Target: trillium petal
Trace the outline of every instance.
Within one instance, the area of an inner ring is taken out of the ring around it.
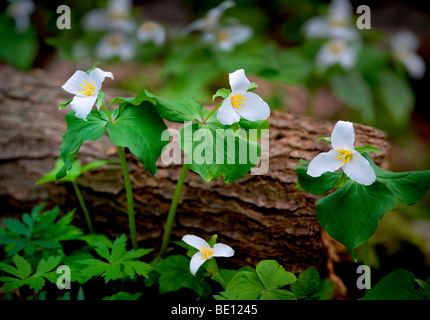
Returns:
[[[344,121],[338,121],[334,127],[331,136],[331,141],[333,148],[337,150],[342,149],[353,151],[354,149],[355,134],[353,124],[352,122]]]
[[[310,19],[304,24],[303,28],[303,32],[306,38],[322,38],[327,36],[328,34],[328,26],[327,22],[326,17],[322,16],[317,16]]]
[[[83,90],[82,84],[85,84],[85,80],[86,81],[90,80],[86,72],[79,70],[77,70],[67,81],[62,87],[64,90],[72,94],[82,96],[83,94],[78,90]]]
[[[260,98],[257,94],[250,92],[246,92],[241,95],[247,99],[242,100],[243,104],[241,109],[237,109],[237,113],[244,118],[250,121],[265,120],[270,116],[270,108],[268,104]]]
[[[333,149],[328,152],[321,153],[317,156],[309,163],[308,167],[307,174],[313,177],[317,177],[321,176],[324,172],[333,172],[340,168],[342,164],[342,159],[335,159],[341,154]]]
[[[182,241],[183,241],[189,245],[199,250],[199,251],[202,250],[202,246],[204,248],[210,248],[210,245],[203,239],[197,236],[193,235],[185,235],[184,237],[183,235]]]
[[[359,152],[353,150],[353,155],[350,161],[346,163],[342,168],[346,175],[353,180],[361,184],[366,185],[370,185],[376,180],[376,176],[374,171],[367,159],[362,156]]]
[[[235,94],[242,93],[246,92],[250,86],[251,83],[247,78],[245,74],[244,69],[239,69],[234,72],[229,74],[229,81],[231,88],[232,92]]]
[[[417,54],[413,52],[411,52],[403,61],[403,63],[408,72],[411,77],[412,78],[417,80],[421,79],[424,75],[426,68],[426,66],[424,60]]]
[[[202,258],[204,257],[203,256],[201,252],[196,252],[198,253],[194,254],[190,261],[190,271],[194,276],[202,264],[207,260]]]
[[[70,102],[71,107],[75,112],[76,117],[82,119],[86,121],[87,116],[91,111],[97,98],[97,95],[94,95],[90,96],[75,96],[71,102],[71,104]]]
[[[232,25],[221,28],[217,31],[217,38],[218,46],[223,50],[229,51],[234,49],[236,45],[243,43],[247,41],[251,38],[253,34],[253,30],[250,26],[239,24],[235,25]]]
[[[96,68],[90,72],[89,77],[89,82],[93,84],[95,88],[95,92],[97,92],[101,89],[101,85],[102,83],[105,79],[107,77],[114,79],[114,77],[112,73],[110,72],[106,72],[100,69],[100,68]]]
[[[220,122],[221,124],[226,125],[230,125],[239,121],[240,120],[240,116],[235,110],[231,103],[231,96],[230,94],[223,102],[217,113],[217,118]]]
[[[234,250],[229,246],[225,244],[220,243],[216,243],[213,248],[213,256],[216,257],[230,257],[234,255]]]
[[[353,12],[353,8],[351,2],[348,0],[332,0],[328,10],[328,15],[330,20],[336,22],[343,22],[346,24],[350,23],[350,20],[352,16]]]

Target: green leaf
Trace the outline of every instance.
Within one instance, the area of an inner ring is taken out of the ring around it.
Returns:
[[[386,185],[378,181],[369,186],[365,186],[348,179],[345,185],[329,195],[316,201],[316,218],[323,229],[332,237],[346,246],[351,252],[355,260],[356,258],[354,249],[359,245],[369,239],[373,234],[379,221],[387,211],[393,209],[396,205],[397,201],[394,195]]]
[[[250,171],[251,168],[257,165],[260,152],[260,144],[247,138],[247,130],[241,130],[235,133],[229,126],[224,126],[216,122],[203,124],[199,123],[185,125],[180,132],[180,144],[181,148],[187,155],[186,162],[193,171],[197,173],[206,181],[223,177],[225,182],[229,183],[238,179]]]
[[[254,82],[251,82],[250,86],[247,90],[247,91],[251,91],[256,89],[258,88],[258,84]]]
[[[369,290],[363,298],[363,300],[423,300],[423,298],[420,294],[415,284],[415,276],[410,272],[406,270],[400,269],[391,273],[378,282],[373,288]]]
[[[202,121],[203,117],[203,109],[201,104],[194,101],[192,97],[188,96],[180,100],[166,100],[157,98],[156,108],[161,117],[169,121],[182,123],[187,121],[191,121],[195,120]]]
[[[163,121],[151,103],[147,102],[143,102],[140,106],[136,106],[129,104],[121,109],[114,123],[107,123],[107,129],[108,135],[114,144],[120,147],[128,147],[131,153],[137,156],[139,160],[153,176],[157,171],[156,162],[160,155],[164,147],[168,142],[161,139],[162,134],[167,128]]]
[[[6,218],[2,219],[2,221],[7,228],[14,232],[22,235],[26,237],[29,236],[30,231],[28,227],[27,227],[22,223],[19,220],[10,218]]]
[[[224,88],[219,88],[216,93],[213,95],[212,100],[213,101],[216,99],[214,98],[221,97],[222,99],[226,99],[231,93],[231,90]]]
[[[14,255],[12,258],[13,261],[19,273],[19,278],[22,279],[23,279],[29,276],[31,272],[31,266],[28,262],[28,261],[24,259],[24,258],[18,255]]]
[[[314,300],[319,299],[320,295],[320,289],[321,281],[320,276],[318,272],[315,268],[309,268],[304,271],[300,273],[299,277],[296,282],[291,285],[291,291],[295,294],[298,299],[305,299]]]
[[[373,146],[367,145],[363,146],[357,146],[353,148],[358,152],[363,153],[361,154],[366,153],[378,152],[380,151],[379,148]]]
[[[238,272],[229,282],[226,289],[222,294],[225,299],[236,297],[237,300],[255,300],[259,299],[264,300],[296,300],[295,295],[291,292],[281,288],[296,281],[296,277],[292,273],[288,272],[274,260],[263,260],[256,266],[256,272],[244,271]]]
[[[194,289],[197,291],[204,278],[204,273],[200,270],[194,277],[190,271],[190,260],[186,257],[182,255],[171,255],[166,258],[159,261],[155,267],[156,271],[161,274],[158,280],[159,286],[159,293],[164,294],[170,292],[175,292],[182,288]]]
[[[331,137],[319,137],[317,141],[318,142],[320,142],[322,140],[330,144],[331,144]]]
[[[109,262],[106,262],[99,259],[89,259],[77,260],[74,262],[85,266],[79,270],[80,275],[76,276],[84,282],[89,278],[96,276],[100,276],[104,277],[106,283],[111,280],[124,279],[126,278],[135,279],[137,275],[148,278],[149,274],[153,269],[153,267],[147,263],[135,260],[141,257],[152,251],[151,249],[126,250],[126,238],[124,234],[114,241],[111,252],[109,252],[108,248],[103,244],[96,242],[96,246],[95,251],[103,258]]]
[[[295,168],[298,179],[298,186],[307,192],[317,195],[322,195],[336,186],[341,178],[343,173],[341,171],[333,172],[327,172],[323,174],[319,177],[312,177],[307,174],[307,165],[301,165]]]
[[[303,83],[307,77],[311,74],[313,67],[313,61],[306,58],[297,50],[293,49],[284,49],[279,53],[279,57],[278,61],[279,65],[277,68],[278,73],[275,77],[275,79],[284,83],[291,85],[295,85]]]
[[[105,96],[104,92],[100,90],[98,93],[96,101],[96,106],[99,111],[100,109],[100,107],[104,104],[104,100]]]
[[[128,292],[120,292],[111,296],[107,296],[102,299],[103,300],[139,300],[139,299],[142,295],[142,293],[137,293],[133,294]]]
[[[56,177],[57,181],[66,176],[67,172],[71,169],[74,160],[83,142],[88,141],[95,141],[101,138],[105,132],[108,121],[102,119],[98,111],[92,111],[87,117],[87,121],[77,118],[74,111],[66,114],[67,130],[63,136],[63,141],[60,147],[60,153],[64,163],[63,167],[57,172]]]
[[[430,170],[421,171],[401,172],[398,173],[384,170],[375,164],[368,155],[366,157],[375,171],[377,177],[377,181],[384,183],[399,200],[409,205],[413,205],[422,199],[430,187]]]
[[[383,104],[391,115],[394,121],[398,124],[404,124],[408,122],[412,113],[415,101],[413,92],[410,86],[405,79],[390,71],[384,69],[378,76],[379,84],[377,88],[378,91]]]
[[[349,108],[360,111],[364,120],[369,122],[374,120],[373,97],[369,85],[365,81],[361,74],[357,73],[350,73],[346,74],[337,74],[331,77],[330,82],[331,88],[335,96]]]

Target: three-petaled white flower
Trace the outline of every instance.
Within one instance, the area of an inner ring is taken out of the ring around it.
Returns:
[[[341,168],[346,175],[351,179],[363,185],[371,185],[376,179],[375,173],[368,160],[354,149],[355,134],[352,122],[338,121],[333,130],[331,137],[331,141],[333,149],[328,152],[321,153],[310,162],[308,167],[307,174],[313,177],[318,177],[327,172],[333,172]]]
[[[351,68],[355,65],[357,54],[358,49],[356,45],[351,45],[345,41],[340,39],[332,39],[323,45],[318,52],[316,56],[316,63],[319,68],[324,71],[327,68],[337,64],[341,66],[343,70],[347,70]]]
[[[252,36],[254,32],[251,27],[243,24],[233,24],[220,27],[213,31],[204,33],[203,39],[212,43],[217,48],[224,51],[232,51],[238,45],[247,42]]]
[[[164,29],[159,23],[153,22],[147,22],[143,24],[142,24],[137,33],[137,37],[138,41],[142,43],[146,43],[152,41],[156,46],[160,47],[165,42],[166,34],[165,30]]]
[[[136,29],[136,24],[131,16],[131,12],[133,4],[133,0],[108,0],[106,8],[99,8],[89,11],[83,18],[83,26],[86,31],[102,31],[119,32],[130,33]]]
[[[71,107],[75,112],[77,117],[86,121],[86,117],[90,112],[96,101],[103,82],[106,77],[114,78],[112,72],[106,72],[98,68],[96,68],[88,74],[86,72],[79,70],[72,75],[62,87],[66,91],[75,95],[70,103]]]
[[[332,0],[329,6],[327,16],[317,16],[312,18],[304,24],[303,30],[306,37],[309,38],[337,38],[345,40],[357,40],[360,35],[356,27],[351,22],[353,11],[352,5],[349,0]]]
[[[239,69],[234,72],[229,74],[229,81],[231,89],[231,93],[223,102],[217,113],[217,118],[223,125],[230,125],[239,121],[241,117],[251,121],[266,120],[270,115],[270,108],[268,104],[260,98],[257,94],[247,91],[252,83],[247,78],[243,69]]]
[[[217,243],[212,247],[203,239],[194,235],[185,235],[181,240],[189,245],[199,250],[199,251],[192,256],[190,263],[190,271],[194,276],[198,270],[203,263],[207,260],[213,257],[230,257],[234,255],[234,250],[229,246],[221,243]]]
[[[97,57],[104,59],[111,59],[117,57],[122,61],[126,61],[130,60],[134,57],[135,53],[135,44],[133,40],[127,38],[124,34],[119,32],[110,33],[102,37],[99,42],[96,46],[95,51]]]
[[[228,0],[223,2],[216,7],[208,11],[205,17],[196,20],[192,22],[183,28],[181,32],[181,36],[186,36],[190,32],[196,30],[206,32],[212,32],[218,28],[221,17],[225,10],[234,6],[235,5],[234,1]]]
[[[423,77],[426,70],[426,66],[424,61],[416,52],[419,47],[419,41],[415,34],[409,31],[404,30],[395,34],[391,36],[390,41],[391,46],[394,57],[404,65],[411,78],[419,80]]]

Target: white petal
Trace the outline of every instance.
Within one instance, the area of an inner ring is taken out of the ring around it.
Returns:
[[[198,252],[192,256],[190,263],[190,271],[194,276],[202,264],[207,260],[205,259],[203,259],[202,254],[201,252]]]
[[[107,11],[116,14],[124,16],[128,16],[130,13],[133,5],[133,1],[131,0],[109,0],[107,4]]]
[[[217,119],[224,125],[230,125],[239,121],[240,120],[240,116],[235,110],[231,103],[231,96],[230,94],[223,102],[217,113]]]
[[[82,21],[84,29],[87,31],[105,31],[109,29],[109,25],[108,23],[109,19],[106,10],[102,8],[98,8],[90,11],[84,16]]]
[[[244,118],[250,121],[266,120],[270,115],[270,109],[269,105],[256,94],[251,92],[246,92],[241,95],[247,99],[241,100],[244,104],[241,105],[242,109],[237,109],[237,113]]]
[[[370,185],[376,180],[376,176],[374,171],[367,159],[365,159],[358,151],[353,151],[353,155],[350,161],[345,164],[342,168],[346,175],[353,180],[361,184],[366,185]]]
[[[326,17],[321,16],[317,16],[310,19],[304,24],[303,28],[303,32],[306,38],[319,38],[326,37],[328,33],[328,27]]]
[[[210,17],[209,19],[214,23],[218,23],[218,22],[225,10],[234,6],[236,6],[235,5],[234,1],[233,1],[228,0],[221,3],[216,7],[209,10],[206,16],[206,17]]]
[[[87,116],[91,111],[97,98],[97,95],[94,95],[90,96],[75,96],[71,102],[71,104],[70,102],[71,107],[75,112],[76,117],[82,119],[86,121]]]
[[[411,78],[418,80],[422,78],[423,77],[426,70],[426,66],[424,60],[417,54],[413,52],[411,52],[403,62]]]
[[[78,90],[83,90],[82,84],[86,85],[85,84],[85,81],[89,81],[89,77],[86,72],[79,70],[77,70],[67,81],[62,87],[64,90],[72,94],[82,96],[83,94]]]
[[[252,37],[253,33],[253,29],[247,25],[243,25],[237,24],[239,25],[233,25],[221,28],[217,32],[218,38],[217,36],[218,44],[219,48],[223,50],[230,51],[234,49],[236,45],[243,43],[247,41]]]
[[[213,248],[213,256],[216,257],[230,257],[234,255],[234,250],[229,246],[225,244],[220,243],[216,243]]]
[[[328,14],[330,21],[349,23],[352,16],[353,10],[352,3],[348,0],[332,0],[332,2],[331,2],[328,10]]]
[[[204,239],[194,235],[185,235],[184,237],[183,235],[182,241],[183,241],[189,245],[199,250],[199,251],[202,250],[202,247],[206,249],[211,247],[209,245]]]
[[[114,77],[112,73],[110,72],[106,72],[100,69],[100,68],[96,68],[90,72],[89,77],[89,82],[93,84],[95,88],[95,92],[97,92],[101,89],[101,85],[107,76],[108,77],[112,79],[114,79]]]
[[[340,55],[339,59],[339,63],[344,69],[348,69],[352,68],[355,64],[356,60],[356,52],[354,48],[348,48]]]
[[[332,147],[337,150],[345,149],[350,151],[354,150],[355,134],[353,124],[352,122],[338,121],[334,127],[331,135],[331,139]]]
[[[232,93],[237,94],[246,92],[250,86],[251,83],[247,78],[245,74],[244,69],[239,69],[234,72],[229,74],[229,82],[231,87]]]
[[[321,176],[324,172],[333,172],[341,167],[343,161],[340,159],[335,159],[341,154],[333,149],[328,152],[321,153],[317,156],[309,163],[308,167],[307,174],[313,177],[317,177]]]
[[[416,35],[410,31],[406,30],[404,30],[395,34],[390,37],[390,43],[394,50],[403,49],[409,49],[413,51],[419,50],[418,49],[420,44],[418,39]]]

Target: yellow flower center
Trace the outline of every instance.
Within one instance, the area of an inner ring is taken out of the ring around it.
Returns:
[[[93,92],[94,94],[95,89],[93,84],[91,83],[86,82],[88,81],[83,81],[85,82],[87,86],[86,86],[83,84],[80,85],[85,89],[85,91],[81,90],[78,91],[88,96],[91,96]]]
[[[230,34],[226,31],[222,31],[217,34],[217,41],[220,42],[224,42],[229,40],[230,38]]]
[[[155,31],[156,27],[156,25],[154,23],[148,22],[146,23],[142,26],[142,28],[144,31],[151,32]]]
[[[338,54],[342,52],[344,50],[344,46],[338,43],[334,43],[330,45],[329,50],[334,54]]]
[[[339,150],[336,150],[343,155],[341,155],[335,159],[343,159],[342,166],[347,162],[349,162],[351,159],[353,155],[351,151],[343,149]]]
[[[238,109],[242,109],[241,104],[244,105],[245,103],[240,100],[246,99],[245,100],[248,98],[242,96],[241,94],[238,94],[231,97],[231,103],[234,107]]]
[[[202,257],[203,259],[207,259],[211,257],[213,255],[213,251],[211,250],[209,249],[211,248],[206,248],[202,247],[201,254],[202,252]]]

